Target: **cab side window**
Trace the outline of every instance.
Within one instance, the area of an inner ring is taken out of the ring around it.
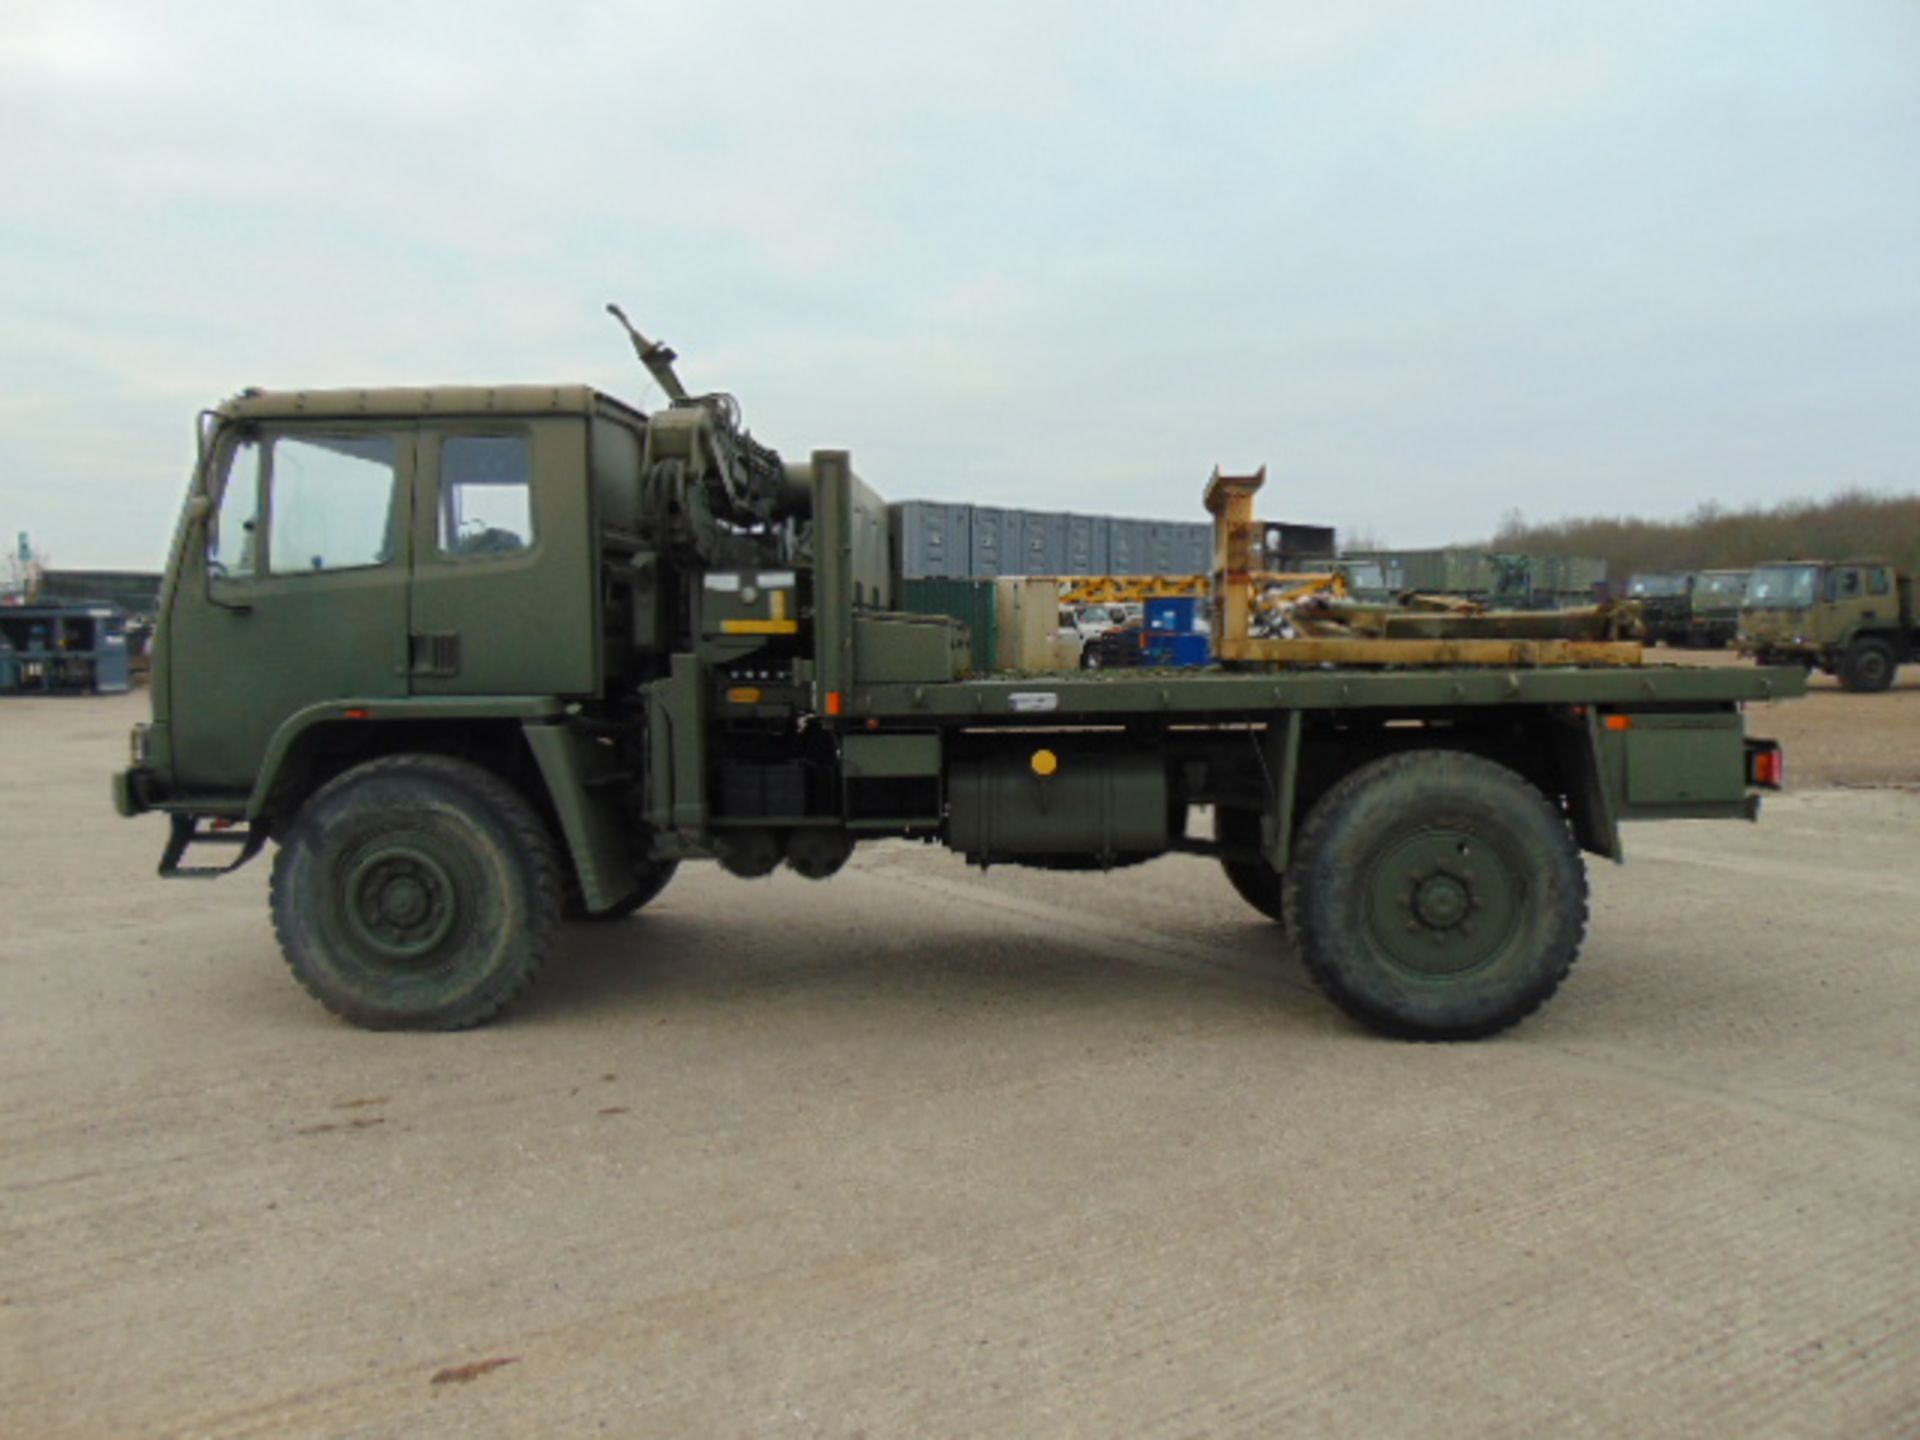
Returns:
[[[271,443],[269,565],[274,574],[311,573],[383,564],[395,557],[393,503],[396,486],[396,443],[391,437],[362,435],[277,436]]]
[[[534,543],[531,497],[531,446],[526,435],[456,435],[446,437],[440,444],[438,545],[442,555],[457,557],[505,555],[525,550]]]
[[[248,579],[256,573],[258,562],[258,517],[262,456],[262,447],[255,437],[241,437],[227,454],[218,510],[207,536],[206,562],[209,574],[216,579]]]
[[[1875,596],[1884,596],[1889,594],[1891,586],[1887,568],[1881,567],[1867,572],[1867,582],[1868,593]]]
[[[1842,601],[1857,598],[1861,592],[1861,575],[1858,569],[1840,569],[1829,572],[1827,580],[1827,593],[1826,598],[1830,601]]]

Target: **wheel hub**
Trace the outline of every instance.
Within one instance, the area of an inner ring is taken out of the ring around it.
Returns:
[[[408,845],[381,849],[362,858],[349,873],[345,893],[347,917],[357,937],[377,955],[402,962],[421,960],[447,936],[455,917],[455,891],[449,875],[434,857]]]
[[[1471,895],[1468,886],[1455,876],[1443,872],[1435,874],[1421,882],[1414,894],[1412,909],[1420,922],[1436,930],[1449,929],[1463,922],[1471,905]]]
[[[1475,834],[1450,828],[1425,831],[1405,838],[1388,849],[1372,869],[1368,918],[1374,941],[1397,968],[1422,976],[1452,976],[1480,967],[1501,952],[1518,910],[1517,882],[1507,864]]]

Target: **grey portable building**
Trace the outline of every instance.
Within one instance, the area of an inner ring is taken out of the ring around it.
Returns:
[[[951,578],[969,575],[972,562],[973,507],[965,504],[908,500],[889,506],[891,539],[902,579]]]
[[[1018,572],[1018,512],[996,507],[975,505],[973,509],[973,523],[970,562],[966,574],[979,577],[991,577]]]

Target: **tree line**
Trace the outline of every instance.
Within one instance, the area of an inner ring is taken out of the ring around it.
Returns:
[[[1767,560],[1887,557],[1909,572],[1920,570],[1920,495],[1896,496],[1850,489],[1823,500],[1794,500],[1773,506],[1730,510],[1708,501],[1685,518],[1671,521],[1597,516],[1530,524],[1520,512],[1511,510],[1485,548],[1496,551],[1597,556],[1606,559],[1608,575],[1618,580],[1638,571],[1746,567]]]

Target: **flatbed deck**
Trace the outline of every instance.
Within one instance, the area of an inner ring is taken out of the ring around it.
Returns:
[[[1385,709],[1403,713],[1466,706],[1587,704],[1630,708],[1669,704],[1734,703],[1792,698],[1806,693],[1806,674],[1795,666],[1740,670],[1672,665],[1595,668],[1324,669],[1270,672],[1218,669],[1151,669],[980,676],[948,683],[882,683],[857,686],[849,693],[846,714],[859,718],[963,719],[981,716],[1020,719],[1161,714],[1243,718],[1281,709]]]

